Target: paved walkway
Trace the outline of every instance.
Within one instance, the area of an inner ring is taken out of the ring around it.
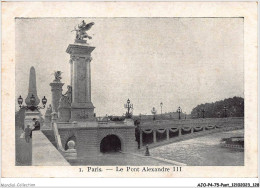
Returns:
[[[32,140],[32,165],[35,166],[71,166],[61,154],[53,145],[44,134],[40,131],[33,131]]]
[[[15,127],[15,143],[16,161],[16,166],[30,166],[32,163],[32,142],[31,138],[29,143],[26,143],[25,138],[20,138],[21,134],[22,134],[23,130],[17,127]]]

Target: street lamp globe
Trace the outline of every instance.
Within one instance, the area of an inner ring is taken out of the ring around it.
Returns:
[[[44,96],[42,100],[42,104],[45,106],[47,102],[47,100],[45,96]]]
[[[21,106],[23,102],[23,97],[22,99],[21,94],[18,99],[18,103],[20,107]]]

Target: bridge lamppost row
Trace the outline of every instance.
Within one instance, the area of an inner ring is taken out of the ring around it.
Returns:
[[[224,117],[227,117],[227,108],[228,107],[224,106]]]
[[[162,115],[162,111],[163,103],[161,101],[160,105],[161,109],[161,117]]]
[[[30,104],[32,105],[26,106],[22,105],[23,101],[23,99],[20,94],[20,97],[19,95],[18,102],[20,109],[24,109],[33,111],[35,110],[44,109],[47,102],[47,98],[46,100],[45,95],[42,100],[43,107],[37,106],[35,104],[36,99],[34,95],[32,93],[32,96],[30,98]]]
[[[151,111],[152,114],[154,115],[153,120],[155,120],[155,116],[157,112],[157,111],[154,106]]]
[[[202,109],[202,113],[204,119],[205,117],[205,109]]]
[[[133,111],[133,104],[130,104],[130,100],[128,99],[126,104],[124,106],[127,110],[126,114],[126,118],[131,118],[132,115],[130,111],[132,109]]]
[[[180,107],[180,105],[177,110],[177,111],[179,114],[179,121],[181,119],[180,112],[181,114],[182,110]]]

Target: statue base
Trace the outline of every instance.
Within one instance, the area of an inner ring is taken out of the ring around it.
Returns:
[[[88,41],[84,40],[75,39],[75,43],[87,44],[87,42]]]
[[[95,120],[94,113],[94,108],[95,108],[92,103],[93,102],[89,102],[87,103],[82,103],[84,104],[76,103],[72,103],[71,108],[71,117],[70,122],[76,121],[79,122],[91,121]]]

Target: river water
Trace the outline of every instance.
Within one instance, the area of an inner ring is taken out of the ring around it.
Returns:
[[[234,136],[244,136],[244,130],[236,130],[234,131],[224,132],[211,134],[206,136],[196,138],[184,141],[178,142],[163,146],[155,148],[150,150],[151,155],[187,164],[189,166],[244,166],[244,151],[233,149],[227,148],[223,148],[219,145],[221,138],[224,138]]]

